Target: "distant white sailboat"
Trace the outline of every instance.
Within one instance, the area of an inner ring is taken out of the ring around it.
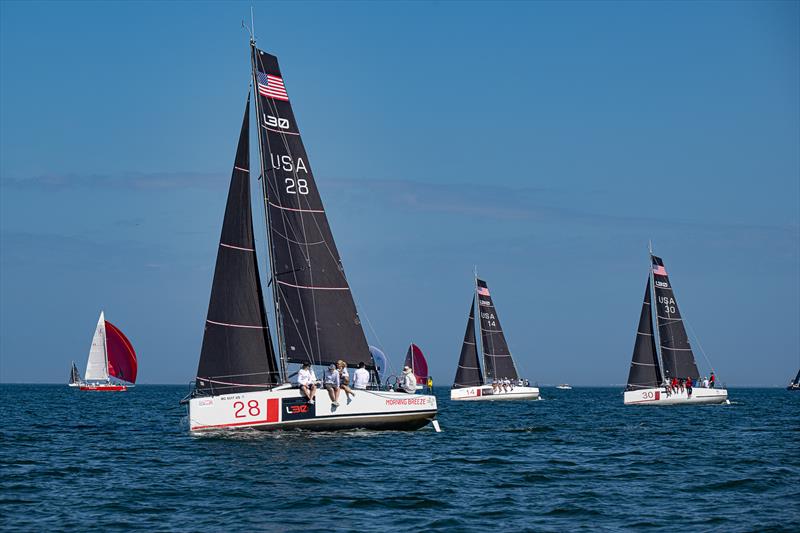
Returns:
[[[562,390],[572,390],[572,386],[571,386],[567,384],[560,384],[556,386],[557,389]]]
[[[624,393],[624,405],[718,404],[727,402],[727,390],[718,388],[698,386],[700,377],[698,369],[668,276],[662,259],[652,254],[652,249],[650,253],[651,263],[629,374],[627,387]],[[691,380],[695,384],[691,391],[685,386],[672,387],[672,380]],[[658,326],[657,331],[653,326],[653,312]],[[656,303],[655,310],[650,303],[655,299]]]
[[[101,311],[91,345],[85,373],[82,380],[74,361],[72,365],[69,386],[78,388],[85,391],[125,391],[129,388],[134,386],[138,369],[138,365],[135,352],[129,340],[117,327],[105,320],[104,313]]]

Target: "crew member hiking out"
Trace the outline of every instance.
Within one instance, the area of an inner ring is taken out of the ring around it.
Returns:
[[[316,377],[309,363],[303,363],[297,377],[297,381],[300,387],[301,392],[306,398],[308,403],[315,404],[316,385]]]

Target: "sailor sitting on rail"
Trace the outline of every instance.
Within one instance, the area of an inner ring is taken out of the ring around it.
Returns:
[[[345,391],[347,401],[350,402],[350,396],[356,396],[349,386],[350,380],[349,373],[347,369],[347,363],[342,360],[338,360],[336,364],[337,370],[340,376],[340,385],[341,389]]]
[[[340,375],[335,364],[331,363],[324,375],[324,388],[328,391],[332,405],[337,406],[339,405],[338,398],[341,389],[340,388],[341,382]]]
[[[403,370],[403,374],[402,381],[398,383],[397,392],[405,392],[413,395],[416,391],[416,378],[411,368],[406,365]]]
[[[297,376],[297,381],[302,393],[307,399],[308,403],[315,404],[316,384],[317,379],[311,366],[308,362],[302,364],[302,366]]]

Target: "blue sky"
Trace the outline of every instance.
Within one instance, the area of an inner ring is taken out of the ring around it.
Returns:
[[[646,278],[648,238],[664,258],[684,314],[722,381],[732,384],[784,384],[800,366],[800,6],[797,2],[337,3],[255,3],[259,46],[277,54],[358,306],[397,365],[411,339],[424,349],[437,384],[451,384],[471,298],[473,264],[490,284],[513,353],[528,377],[541,383],[608,384],[625,382]],[[142,383],[188,383],[196,369],[227,186],[249,79],[247,36],[239,23],[249,16],[249,3],[47,3],[6,1],[0,6],[0,380],[7,382],[63,382],[72,359],[83,365],[100,308],[129,335],[139,353]],[[695,344],[701,369],[709,367]]]

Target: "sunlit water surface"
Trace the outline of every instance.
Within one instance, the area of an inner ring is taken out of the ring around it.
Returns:
[[[428,428],[415,432],[368,432],[321,433],[248,431],[191,437],[184,408],[177,406],[187,387],[142,385],[127,393],[87,393],[52,385],[1,385],[4,418],[0,433],[0,525],[4,530],[45,531],[127,530],[216,531],[307,531],[313,529],[372,531],[588,531],[621,529],[759,531],[800,531],[800,394],[778,389],[733,389],[729,406],[623,407],[620,390],[608,388],[542,389],[544,401],[451,403],[447,388],[438,389],[442,434]]]

